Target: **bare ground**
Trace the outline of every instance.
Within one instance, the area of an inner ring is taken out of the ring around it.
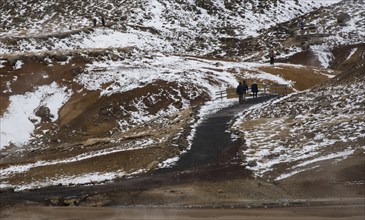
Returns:
[[[71,187],[59,186],[15,193],[11,192],[4,192],[0,193],[1,218],[8,219],[21,218],[38,219],[42,218],[83,219],[97,219],[101,216],[105,219],[209,219],[217,216],[222,219],[363,219],[365,206],[364,177],[363,171],[365,163],[362,151],[342,161],[324,161],[319,168],[303,172],[289,178],[279,181],[274,181],[253,177],[250,171],[240,164],[237,153],[242,145],[235,142],[222,147],[217,140],[217,146],[209,142],[204,143],[215,148],[223,147],[216,152],[217,158],[213,156],[203,159],[204,163],[193,163],[199,156],[199,151],[189,157],[191,167],[182,162],[179,169],[166,170],[143,174],[127,179],[121,179],[104,185],[76,186]],[[208,119],[207,123],[215,123],[214,127],[225,126],[224,121],[229,120],[229,117],[220,122],[224,116],[232,115],[232,109],[227,109]],[[215,130],[205,124],[203,130]],[[199,146],[205,145],[201,142]],[[224,138],[221,143],[225,142]]]
[[[196,208],[188,209],[178,208],[105,208],[95,207],[91,208],[85,207],[23,207],[11,209],[6,211],[3,219],[61,219],[148,219],[156,219],[160,220],[175,219],[193,220],[208,219],[237,219],[244,220],[248,219],[255,220],[287,220],[291,219],[304,220],[335,219],[340,220],[362,220],[364,215],[364,210],[362,205],[344,205],[319,206],[313,207],[295,207],[275,209],[260,208],[246,209],[218,209]]]

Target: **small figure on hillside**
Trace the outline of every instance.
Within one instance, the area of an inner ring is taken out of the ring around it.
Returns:
[[[248,88],[246,83],[244,80],[243,82],[239,82],[239,84],[236,89],[236,94],[238,95],[239,99],[239,104],[242,104],[243,103],[245,99],[245,95]]]
[[[102,25],[103,26],[105,26],[105,22],[104,15],[101,19]]]
[[[299,23],[300,29],[304,29],[305,24],[303,20],[300,20]]]
[[[6,30],[7,28],[7,21],[6,20],[3,22],[2,29]]]
[[[97,24],[97,19],[95,18],[93,18],[93,24],[95,28]]]
[[[272,47],[269,51],[270,63],[272,65],[274,65],[275,53],[273,48]]]
[[[253,98],[257,98],[258,90],[258,85],[255,81],[251,86],[251,90],[252,92]]]

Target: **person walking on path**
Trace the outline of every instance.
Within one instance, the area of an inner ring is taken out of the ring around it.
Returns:
[[[236,89],[236,93],[238,96],[239,100],[239,104],[242,104],[243,103],[244,87],[242,83],[243,82],[239,82],[239,84]]]
[[[243,82],[239,82],[239,84],[236,89],[236,92],[239,98],[239,104],[242,104],[243,103],[245,99],[244,95],[245,95],[248,88],[246,83],[244,80]]]
[[[251,86],[251,90],[252,92],[253,98],[257,98],[258,90],[258,85],[255,81]]]
[[[97,24],[97,19],[95,18],[93,18],[93,24],[95,28]]]
[[[275,53],[273,48],[272,47],[269,51],[270,63],[270,65],[274,65]]]

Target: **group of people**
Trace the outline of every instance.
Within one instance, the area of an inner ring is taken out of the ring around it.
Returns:
[[[246,82],[244,80],[243,82],[239,82],[239,84],[236,89],[236,92],[239,98],[239,102],[240,104],[244,103],[245,99],[245,94],[248,92],[249,88]],[[258,90],[258,85],[257,83],[253,83],[251,86],[251,90],[253,97],[253,98],[257,98]]]
[[[239,99],[239,103],[242,104],[245,100],[245,94],[248,92],[249,88],[246,82],[244,81],[240,82],[236,89],[236,94],[238,95]],[[257,83],[253,83],[251,86],[251,90],[253,98],[257,98],[258,92],[258,85]],[[275,52],[273,48],[270,48],[269,51],[270,65],[274,65],[275,57]]]

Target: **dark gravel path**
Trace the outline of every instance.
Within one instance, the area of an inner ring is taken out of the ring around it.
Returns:
[[[174,167],[169,170],[177,170],[181,171],[194,168],[201,166],[222,164],[223,163],[227,163],[233,158],[227,158],[226,154],[236,148],[236,144],[232,142],[230,133],[226,132],[228,128],[228,124],[236,114],[256,104],[264,102],[275,97],[276,96],[262,96],[255,99],[249,99],[243,104],[239,105],[239,104],[229,107],[211,115],[207,118],[198,126],[195,137],[193,141],[191,149],[187,153],[183,155]]]

